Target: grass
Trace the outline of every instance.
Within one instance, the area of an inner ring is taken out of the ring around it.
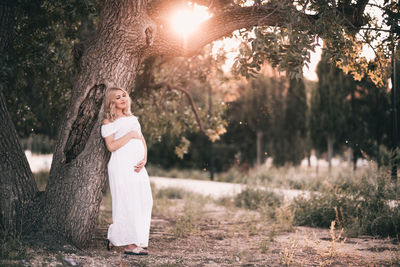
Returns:
[[[169,187],[157,190],[156,191],[156,195],[155,197],[159,199],[182,199],[187,195],[191,193],[186,191],[185,191],[180,188],[174,187]]]
[[[290,166],[290,165],[277,168],[269,165],[265,164],[258,168],[252,168],[246,171],[242,170],[238,166],[234,166],[225,172],[215,173],[214,178],[215,181],[245,184],[251,187],[259,187],[291,189],[316,191],[320,191],[328,184],[341,184],[345,185],[346,181],[350,181],[365,174],[367,172],[376,167],[372,163],[371,167],[360,168],[355,172],[345,163],[337,167],[333,167],[331,173],[326,166],[320,166],[318,170],[314,167],[307,167],[303,166],[299,167]],[[146,166],[150,176],[155,176],[177,178],[184,178],[202,180],[210,180],[209,173],[201,170],[179,169],[171,169],[165,170],[150,164]]]
[[[175,238],[184,238],[199,231],[198,224],[202,222],[204,207],[209,200],[201,195],[179,188],[173,187],[162,188],[158,189],[154,184],[152,188],[154,204],[153,207],[153,213],[167,218],[171,218],[174,222],[172,227],[170,230]]]
[[[193,233],[199,232],[198,224],[202,222],[203,217],[203,213],[204,207],[207,201],[207,199],[197,194],[192,193],[183,191],[185,196],[184,201],[183,214],[179,216],[175,223],[173,230],[175,237],[180,238],[186,237]]]
[[[344,228],[344,234],[348,236],[357,236],[362,234],[397,237],[400,230],[400,209],[394,207],[400,199],[400,189],[398,185],[394,186],[385,170],[377,171],[376,166],[364,167],[354,172],[345,164],[340,167],[334,167],[331,173],[324,167],[320,167],[318,173],[315,168],[285,166],[281,168],[276,168],[264,165],[257,169],[250,169],[246,173],[234,167],[224,173],[218,173],[214,176],[216,181],[245,183],[248,187],[234,198],[226,197],[218,199],[215,203],[225,206],[233,212],[235,208],[242,208],[260,212],[264,218],[271,219],[283,228],[279,231],[292,231],[294,225],[300,225],[329,228],[333,220],[337,227]],[[152,212],[169,217],[174,216],[179,208],[179,201],[193,203],[201,199],[192,193],[176,188],[155,189],[153,185],[153,197],[155,201]],[[151,175],[208,180],[209,173],[198,170],[165,170],[149,165],[147,169]],[[194,231],[187,229],[194,228],[196,215],[189,212],[189,210],[202,210],[201,207],[184,207],[182,218],[176,215],[176,236],[183,236]],[[301,196],[294,199],[290,206],[283,206],[282,199],[271,191],[258,188],[279,188],[307,190],[311,192],[309,197]],[[41,190],[45,188],[48,177],[48,172],[35,173],[35,178]],[[111,209],[105,209],[98,222],[103,225],[110,222],[106,219],[111,216]],[[104,200],[109,202],[106,206],[111,205],[111,199],[106,196]]]
[[[395,201],[399,201],[399,189],[398,185],[394,186],[389,175],[382,172],[368,173],[357,179],[348,180],[344,183],[328,186],[319,192],[312,194],[309,198],[301,197],[295,198],[291,206],[295,213],[294,220],[297,225],[304,225],[322,227],[330,227],[331,222],[335,221],[338,226],[343,227],[348,235],[355,236],[362,234],[397,237],[400,230],[400,209],[395,205],[390,205]]]
[[[252,210],[256,210],[266,206],[271,208],[276,207],[280,205],[282,201],[282,197],[278,195],[271,191],[247,187],[243,190],[237,195],[235,197],[235,206],[245,208]]]

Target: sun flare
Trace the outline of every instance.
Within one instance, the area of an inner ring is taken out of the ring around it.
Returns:
[[[208,8],[203,6],[201,6],[194,4],[187,8],[178,10],[172,14],[171,19],[171,25],[174,30],[179,34],[183,35],[187,35],[193,32],[200,23],[206,20],[212,16],[207,12]]]

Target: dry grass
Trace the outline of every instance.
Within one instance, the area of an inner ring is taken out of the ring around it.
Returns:
[[[122,254],[123,247],[113,252],[106,252],[104,243],[98,241],[106,238],[106,224],[99,228],[89,249],[83,250],[61,247],[56,250],[35,245],[35,252],[30,245],[24,245],[27,252],[24,256],[27,262],[26,266],[67,266],[68,262],[76,262],[77,266],[236,266],[339,266],[343,265],[362,266],[369,266],[372,262],[376,266],[394,266],[399,262],[395,255],[398,251],[398,246],[387,241],[366,237],[362,239],[342,239],[340,230],[333,229],[329,230],[292,226],[291,221],[292,215],[286,206],[279,206],[275,212],[276,216],[272,217],[263,209],[252,210],[236,207],[232,199],[227,206],[218,205],[190,192],[182,192],[182,198],[175,198],[176,194],[159,193],[154,187],[155,203],[151,229],[149,249],[150,255],[145,257],[134,257]],[[110,221],[110,198],[106,195],[103,200],[101,211],[102,221],[105,223]],[[16,265],[21,264],[21,258],[8,259],[8,263]],[[5,261],[1,261],[0,265],[4,265]],[[290,233],[287,228],[292,228]]]

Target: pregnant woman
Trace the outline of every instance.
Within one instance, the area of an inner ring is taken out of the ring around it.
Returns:
[[[130,111],[131,100],[127,92],[120,88],[109,88],[106,93],[105,100],[105,111],[106,117],[101,128],[102,137],[105,138],[106,147],[112,153],[108,165],[108,172],[109,182],[112,199],[112,216],[113,222],[109,227],[108,232],[107,249],[110,251],[112,246],[125,246],[124,254],[139,255],[148,255],[145,249],[148,245],[151,217],[151,213],[153,202],[148,174],[144,166],[147,160],[147,149],[144,137],[141,133],[141,128],[137,118]]]

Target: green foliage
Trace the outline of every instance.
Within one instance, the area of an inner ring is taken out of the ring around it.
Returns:
[[[218,89],[225,80],[221,67],[224,62],[223,56],[211,56],[211,46],[207,46],[196,55],[189,59],[177,58],[166,61],[162,57],[145,61],[140,72],[132,94],[134,114],[145,119],[140,121],[150,149],[152,145],[165,146],[160,144],[167,142],[167,146],[172,148],[182,160],[189,152],[190,141],[189,135],[197,133],[201,130],[193,109],[195,109],[203,127],[204,132],[200,132],[214,142],[225,132],[226,123],[222,117],[225,110],[225,105]],[[188,94],[193,100],[194,106],[192,106]]]
[[[262,208],[269,208],[273,210],[281,204],[282,198],[271,191],[264,190],[258,189],[246,188],[240,193],[235,197],[235,204],[237,207],[246,208],[252,210],[256,210]]]
[[[260,76],[250,80],[246,83],[239,84],[237,89],[239,96],[235,101],[228,103],[227,115],[228,125],[228,133],[222,139],[223,142],[235,147],[236,151],[241,153],[238,161],[243,162],[252,163],[256,156],[256,136],[257,132],[261,132],[265,136],[269,136],[273,127],[272,120],[274,110],[272,108],[273,103],[271,99],[275,89],[274,85],[278,82],[278,78],[274,77]],[[261,150],[266,151],[267,141],[262,141],[261,146]]]
[[[248,84],[239,84],[238,92],[240,97],[234,101],[228,104],[227,114],[228,126],[228,132],[223,137],[221,141],[233,146],[235,143],[237,151],[235,156],[241,165],[248,164],[252,164],[256,156],[256,148],[257,132],[262,132],[261,149],[262,154],[261,163],[268,155],[274,159],[274,165],[281,166],[287,163],[298,165],[304,157],[305,152],[306,122],[307,102],[304,84],[302,80],[297,80],[293,79],[289,81],[285,76],[279,76],[276,71],[272,70],[269,71],[266,65],[263,70],[265,74],[249,80]]]
[[[302,67],[310,62],[310,52],[314,50],[321,38],[329,49],[328,56],[332,62],[338,65],[346,74],[351,74],[357,82],[366,77],[378,86],[384,86],[391,74],[390,58],[392,54],[394,45],[398,44],[399,36],[399,4],[395,1],[387,1],[383,3],[373,4],[368,3],[366,8],[362,7],[364,1],[340,1],[330,2],[315,0],[308,1],[304,0],[290,1],[261,1],[263,5],[277,11],[274,15],[280,17],[279,24],[267,27],[258,27],[238,32],[243,41],[240,54],[236,59],[234,69],[236,73],[247,77],[253,76],[260,71],[262,65],[265,61],[269,62],[275,67],[288,72],[290,78],[302,78]],[[374,51],[375,59],[369,61],[363,53],[364,45]],[[315,16],[306,20],[304,14]]]
[[[87,37],[87,31],[94,29],[95,19],[94,14],[98,5],[97,1],[57,1],[37,0],[33,1],[17,0],[15,4],[15,18],[13,42],[1,63],[1,69],[6,71],[0,75],[5,78],[1,85],[7,101],[7,105],[17,131],[21,137],[26,137],[33,133],[46,135],[52,138],[56,138],[56,133],[72,89],[72,81],[77,68],[74,64],[73,47]]]
[[[327,141],[330,138],[335,144],[335,148],[339,150],[346,146],[352,148],[354,163],[359,157],[368,155],[368,157],[377,159],[380,165],[380,152],[379,147],[383,144],[390,146],[387,134],[390,130],[389,114],[390,110],[389,103],[389,96],[385,88],[381,87],[377,87],[374,83],[367,79],[363,79],[357,83],[351,76],[345,74],[333,64],[329,62],[324,49],[321,61],[318,66],[317,72],[319,77],[318,88],[312,93],[310,123],[311,139],[315,148],[321,152],[326,151]]]
[[[347,184],[345,188],[337,186],[318,193],[311,194],[311,197],[297,197],[292,204],[295,214],[294,220],[297,225],[305,225],[323,227],[330,227],[331,221],[336,221],[337,225],[346,229],[349,234],[354,235],[365,234],[396,237],[400,229],[400,211],[398,208],[399,199],[398,190],[398,185],[393,185],[390,180],[390,176],[385,174],[369,174],[361,179]]]
[[[289,83],[289,87],[286,93],[281,100],[283,108],[275,106],[278,110],[274,110],[274,123],[272,133],[272,138],[271,143],[273,162],[275,166],[282,166],[288,163],[296,166],[300,164],[305,155],[305,143],[307,130],[306,129],[307,123],[306,119],[307,109],[308,109],[304,84],[302,80],[291,79]],[[282,114],[278,113],[282,110]]]
[[[299,24],[301,14],[295,11],[296,7],[286,1],[271,1],[266,5],[278,9],[281,13],[282,23],[285,27],[256,27],[252,33],[246,32],[242,32],[243,43],[239,55],[236,59],[234,67],[235,72],[247,77],[252,76],[260,70],[263,63],[268,61],[275,69],[276,67],[281,71],[286,70],[289,74],[290,78],[302,78],[302,69],[305,63],[310,61],[310,51],[314,49],[317,44],[315,42],[315,34],[311,34],[310,30],[314,26],[310,23]]]
[[[346,138],[348,145],[352,148],[354,152],[353,156],[355,159],[362,156],[371,159],[375,159],[380,167],[382,163],[380,157],[380,149],[386,149],[381,147],[383,144],[391,148],[391,143],[389,139],[391,130],[391,121],[390,112],[389,95],[386,88],[376,86],[369,80],[364,79],[357,83],[349,93],[348,99],[350,106],[350,112],[347,117],[347,129]]]
[[[346,99],[347,95],[355,86],[355,85],[351,78],[344,75],[342,71],[330,63],[327,58],[325,53],[323,53],[321,61],[318,65],[317,72],[319,80],[318,83],[318,88],[313,92],[311,100],[311,115],[310,119],[311,137],[314,147],[321,151],[326,151],[328,137],[335,143],[339,142],[343,144],[343,139],[346,132],[347,122],[347,118],[349,115],[350,105]]]

